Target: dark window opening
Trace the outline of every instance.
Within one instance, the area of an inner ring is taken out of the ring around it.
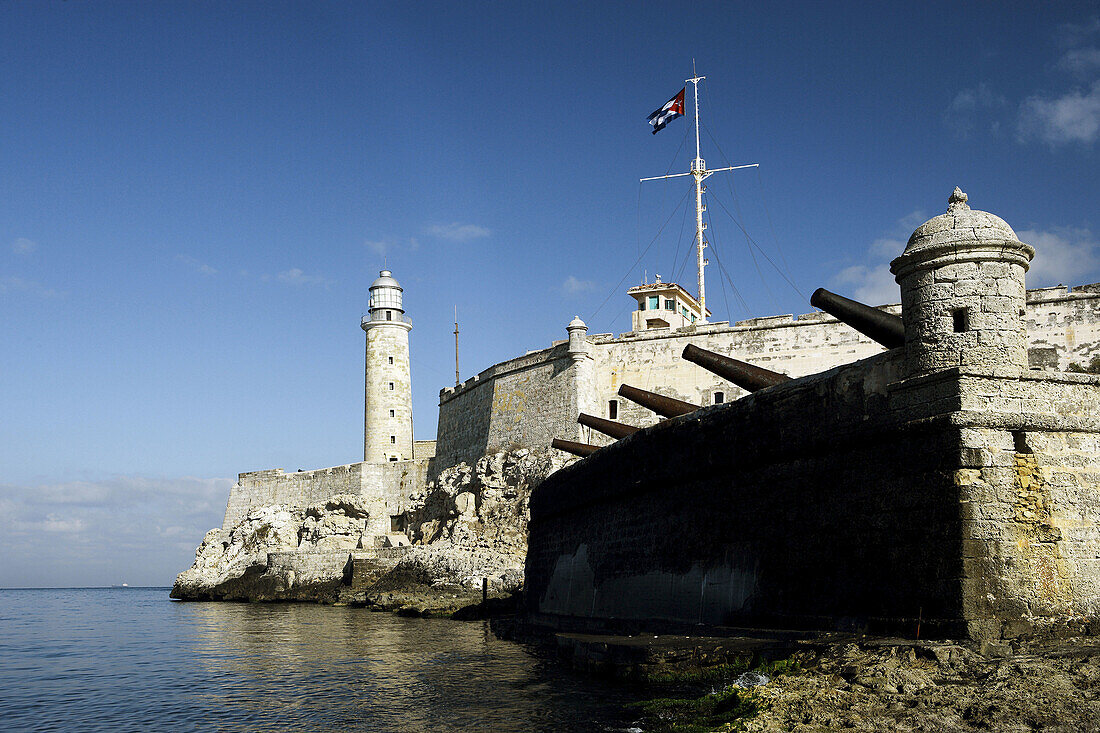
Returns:
[[[392,311],[387,310],[386,313],[386,319],[387,321],[392,320]]]
[[[639,306],[638,310],[640,311],[644,311],[646,310],[645,305],[645,300],[643,300],[645,299],[639,300]]]
[[[391,444],[395,444],[396,442],[396,436],[392,435],[390,436]]]
[[[609,419],[617,419],[618,415],[618,400],[610,400],[608,404],[608,413]]]
[[[393,391],[394,389],[394,384],[393,382],[389,382],[388,385],[389,390]]]
[[[394,357],[390,356],[389,358],[388,356],[388,363],[392,365],[393,363],[394,365]]]
[[[956,309],[951,311],[953,322],[953,329],[955,333],[967,332],[969,329],[968,309],[964,308]]]
[[[724,392],[720,391],[716,391],[714,394],[714,404],[720,404],[724,403]]]
[[[399,459],[395,456],[390,456],[389,459],[390,462],[397,462],[398,460]]]
[[[402,519],[403,519],[402,515],[391,515],[390,520],[391,520],[390,524],[391,532],[394,533],[398,533],[403,532]]]
[[[669,299],[665,299],[664,303],[665,305],[665,310],[675,311],[675,302]]]
[[[1029,454],[1033,452],[1027,443],[1025,431],[1013,431],[1014,449],[1016,453],[1023,454]]]
[[[395,417],[395,410],[391,409],[389,411],[389,415],[391,418]]]

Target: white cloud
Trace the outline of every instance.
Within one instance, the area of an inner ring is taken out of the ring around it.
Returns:
[[[0,293],[13,292],[11,293],[20,292],[26,293],[43,298],[52,298],[60,296],[59,292],[51,288],[47,287],[35,281],[12,276],[0,278]]]
[[[37,243],[29,239],[23,238],[18,238],[11,244],[11,251],[16,254],[24,255],[32,253],[37,249],[38,245]]]
[[[281,282],[297,286],[312,285],[326,285],[330,282],[322,276],[318,275],[308,275],[298,268],[294,268],[278,273],[274,278]]]
[[[1037,96],[1029,97],[1021,104],[1018,125],[1018,136],[1021,141],[1037,139],[1052,145],[1071,143],[1092,144],[1100,134],[1100,81],[1095,81],[1088,91],[1075,90],[1060,97],[1048,98]]]
[[[208,276],[215,275],[218,271],[214,268],[191,257],[183,254],[177,254],[176,260],[186,265],[190,268],[199,273]]]
[[[6,559],[0,567],[0,587],[98,585],[117,583],[169,585],[176,574],[189,566],[206,531],[220,524],[233,478],[160,478],[117,476],[99,480],[23,485],[0,485],[0,551]]]
[[[1022,230],[1017,232],[1018,239],[1034,246],[1036,253],[1027,275],[1028,287],[1042,287],[1060,284],[1079,284],[1086,281],[1091,282],[1100,270],[1100,242],[1089,229],[1056,228],[1052,230]]]
[[[563,283],[562,288],[563,292],[568,295],[575,295],[591,291],[596,288],[596,283],[592,281],[581,280],[570,274]]]
[[[1094,35],[1100,34],[1100,16],[1096,16],[1080,24],[1063,24],[1057,27],[1056,40],[1064,47],[1075,47],[1085,42]]]
[[[490,229],[474,224],[465,224],[457,222],[441,225],[434,225],[428,228],[428,233],[433,236],[453,241],[463,242],[479,238],[488,237],[491,233]]]
[[[999,128],[998,122],[991,120],[983,120],[993,111],[1005,106],[1007,101],[1003,95],[994,92],[984,81],[975,88],[964,89],[958,92],[948,107],[941,115],[945,124],[957,136],[963,138],[968,137],[978,126],[979,121],[989,125],[991,132]]]
[[[1100,48],[1091,46],[1089,47],[1077,48],[1067,51],[1058,62],[1058,67],[1062,70],[1081,77],[1090,77],[1100,70]]]
[[[869,305],[891,304],[900,302],[900,290],[886,263],[870,265],[855,265],[841,270],[833,279],[833,283],[851,293],[849,297]]]
[[[869,246],[863,263],[844,268],[832,278],[830,284],[847,296],[869,305],[893,304],[900,302],[900,290],[889,269],[889,262],[903,252],[908,237],[915,228],[927,220],[927,214],[922,210],[916,209],[899,219],[895,225],[895,235],[877,238]]]

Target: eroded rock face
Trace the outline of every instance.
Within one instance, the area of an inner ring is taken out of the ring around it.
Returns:
[[[303,509],[271,505],[252,510],[233,530],[211,529],[198,549],[194,565],[178,576],[171,597],[183,599],[298,600],[348,600],[389,608],[445,609],[479,601],[484,578],[493,596],[509,593],[522,586],[531,490],[570,459],[556,451],[542,454],[523,449],[484,456],[472,467],[464,463],[447,469],[412,500],[412,508],[403,515],[412,544],[397,561],[359,581],[349,575],[351,557],[370,556],[370,548],[403,545],[404,536],[388,537],[389,517],[381,497],[341,494]],[[279,555],[277,562],[268,562],[268,553],[300,553],[297,559]]]
[[[280,569],[268,573],[268,554],[276,552],[329,552],[359,548],[372,517],[371,508],[379,516],[383,515],[375,503],[360,496],[343,494],[334,496],[323,502],[301,509],[278,505],[263,506],[252,510],[232,530],[214,529],[207,533],[197,551],[193,565],[177,577],[171,596],[182,599],[275,599],[301,585],[312,585],[334,579],[323,573],[303,577]]]
[[[504,552],[526,554],[526,531],[529,514],[528,505],[531,489],[567,462],[568,458],[559,452],[541,453],[520,449],[483,456],[473,467],[463,463],[444,470],[435,481],[429,483],[424,492],[412,497],[413,507],[405,514],[407,533],[414,544],[430,544],[443,541],[455,546],[475,546],[484,541]]]

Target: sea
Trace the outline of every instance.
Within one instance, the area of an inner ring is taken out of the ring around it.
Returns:
[[[86,589],[0,589],[0,731],[433,731],[636,731],[625,705],[638,697],[629,684],[585,678],[540,649],[495,638],[487,623],[401,617],[354,608],[299,604],[206,603],[170,601],[167,588],[94,588]]]

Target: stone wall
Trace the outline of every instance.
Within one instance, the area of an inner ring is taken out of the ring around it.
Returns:
[[[232,529],[251,509],[266,505],[282,505],[301,508],[324,500],[336,494],[374,495],[380,493],[386,501],[388,513],[392,516],[405,512],[410,494],[416,493],[426,485],[431,459],[379,463],[366,463],[362,462],[315,470],[286,473],[281,468],[239,474],[239,480],[231,489],[223,522],[223,529]]]
[[[603,435],[575,425],[576,414],[554,414],[555,408],[576,406],[600,417],[609,417],[609,402],[617,401],[618,420],[642,427],[658,422],[656,414],[616,395],[622,382],[705,406],[715,404],[716,392],[728,403],[746,392],[680,357],[688,343],[796,377],[814,374],[883,352],[884,348],[825,313],[816,312],[797,316],[785,315],[672,330],[666,329],[634,333],[589,335],[588,344],[590,360],[585,369],[570,371],[564,343],[492,366],[459,386],[441,390],[438,429],[440,469],[513,445],[542,449],[556,436],[604,445],[611,441]],[[1086,368],[1093,356],[1100,356],[1100,284],[1069,289],[1062,287],[1028,291],[1027,304],[1029,346],[1033,366],[1064,369],[1074,362]],[[899,315],[900,305],[886,305],[881,309]]]
[[[471,465],[484,455],[517,447],[547,448],[553,438],[579,434],[576,418],[576,370],[564,343],[489,367],[461,385],[441,391],[436,447],[436,467],[442,469],[464,462]]]
[[[1087,369],[1093,358],[1100,357],[1100,283],[1069,288],[1061,286],[1028,291],[1027,304],[1027,326],[1029,334],[1029,349],[1032,366],[1064,370],[1073,363]]]
[[[907,380],[900,349],[652,426],[554,474],[533,493],[526,577],[528,611],[550,625],[600,626],[613,620],[660,624],[770,625],[774,627],[863,628],[913,634],[919,618],[925,634],[966,635],[979,639],[1034,631],[1035,627],[1098,614],[1100,602],[1100,377],[1051,373],[977,374],[951,370]]]

